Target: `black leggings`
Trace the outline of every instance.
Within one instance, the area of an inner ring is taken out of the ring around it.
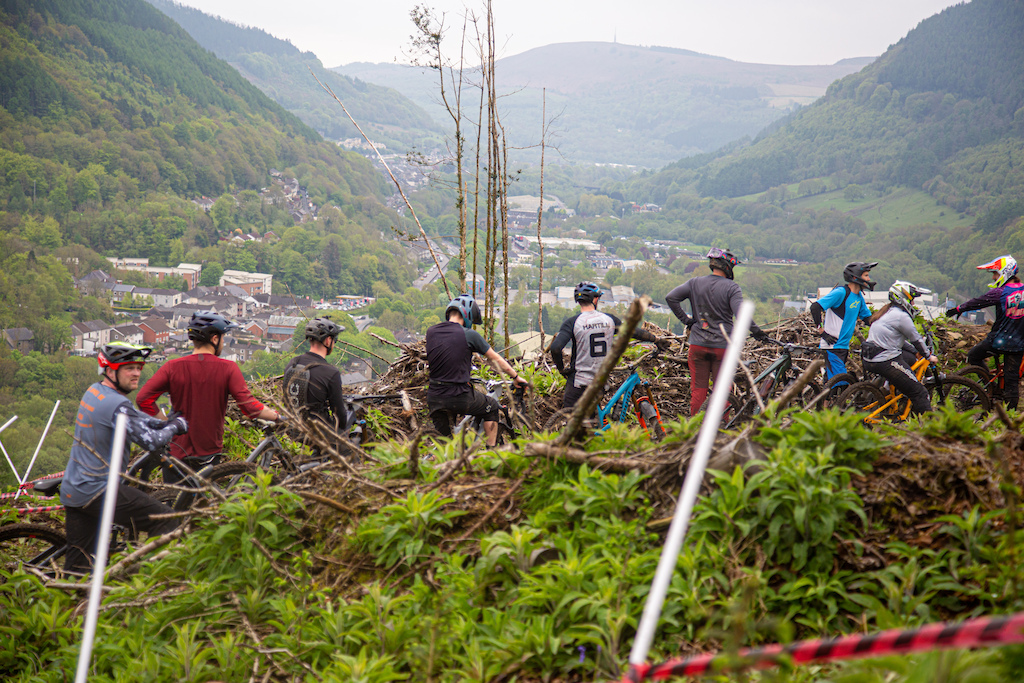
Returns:
[[[888,380],[894,387],[911,401],[911,411],[913,415],[931,411],[930,397],[926,388],[917,379],[914,373],[901,357],[879,362],[863,361],[864,370],[880,375]]]
[[[65,529],[68,546],[65,562],[65,570],[84,572],[89,571],[98,535],[105,495],[101,493],[84,507],[65,507]],[[120,485],[118,489],[116,506],[113,519],[115,523],[128,529],[133,535],[142,530],[152,535],[161,535],[176,529],[180,520],[172,519],[151,520],[150,515],[173,513],[172,509],[143,492],[130,486]]]
[[[1020,367],[1024,356],[1024,352],[1009,353],[997,351],[993,349],[991,337],[986,337],[983,341],[971,349],[967,356],[967,360],[969,364],[987,367],[986,361],[988,357],[1002,353],[1003,358],[1004,385],[1002,391],[1002,401],[1007,409],[1017,409],[1019,400]]]

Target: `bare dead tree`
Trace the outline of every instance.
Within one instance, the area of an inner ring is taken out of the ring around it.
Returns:
[[[545,331],[543,325],[543,283],[544,261],[544,251],[541,237],[544,194],[544,175],[545,149],[547,134],[546,107],[546,87],[542,91],[542,127],[540,173],[540,194],[537,218],[537,231],[539,259],[538,302],[537,324],[540,335],[540,349],[545,349]]]
[[[457,66],[445,59],[442,49],[442,43],[445,31],[445,13],[438,15],[426,5],[416,5],[409,14],[418,32],[410,37],[413,51],[422,57],[414,58],[413,63],[437,71],[440,98],[454,126],[454,151],[449,148],[449,155],[454,161],[456,169],[456,202],[459,242],[459,278],[465,283],[467,255],[467,188],[464,182],[465,136],[463,130],[462,93],[464,81],[465,50],[468,15],[464,17]]]
[[[318,83],[341,107],[343,111],[367,143],[373,150],[388,173],[409,210],[411,215],[419,230],[420,234],[430,253],[446,291],[451,298],[451,292],[446,277],[435,252],[415,211],[399,182],[379,151],[352,116],[342,101],[331,88],[322,82],[310,68],[310,73]]]

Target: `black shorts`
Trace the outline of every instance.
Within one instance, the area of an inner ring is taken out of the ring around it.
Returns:
[[[428,410],[435,427],[442,436],[450,436],[452,432],[452,422],[460,415],[469,415],[475,417],[481,417],[485,421],[497,421],[499,416],[499,405],[496,400],[476,391],[471,391],[455,396],[432,400],[428,398]]]

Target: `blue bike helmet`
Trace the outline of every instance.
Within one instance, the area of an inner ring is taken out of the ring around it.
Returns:
[[[448,313],[453,310],[457,311],[463,319],[463,326],[470,330],[474,324],[482,324],[483,321],[480,307],[471,294],[464,293],[452,300],[447,307],[445,311],[445,319],[448,320]]]
[[[601,298],[601,289],[595,284],[591,282],[581,282],[574,288],[574,300],[576,303],[589,304],[593,303],[595,299]]]

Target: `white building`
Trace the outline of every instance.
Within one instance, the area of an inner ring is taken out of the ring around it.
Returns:
[[[220,280],[219,285],[224,286],[230,284],[239,286],[246,290],[250,295],[255,294],[272,294],[272,274],[256,273],[234,270],[225,270]],[[252,285],[256,282],[256,286]]]

